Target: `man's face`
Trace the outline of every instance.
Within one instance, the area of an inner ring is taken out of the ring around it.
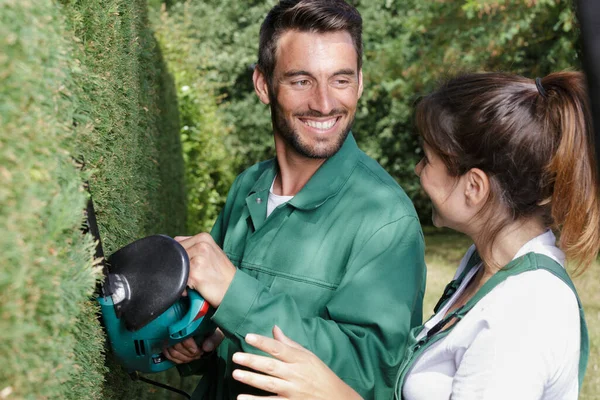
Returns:
[[[288,31],[279,38],[276,56],[276,64],[273,76],[273,86],[268,97],[271,109],[275,135],[284,141],[286,146],[299,155],[310,158],[328,159],[339,150],[350,130],[355,114],[358,100],[362,92],[362,75],[357,66],[357,55],[350,34],[346,32],[318,33]]]

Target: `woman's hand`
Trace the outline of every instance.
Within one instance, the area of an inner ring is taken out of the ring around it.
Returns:
[[[266,398],[282,400],[311,399],[321,399],[325,400],[336,399],[363,400],[358,394],[338,377],[314,354],[285,336],[279,327],[275,326],[273,330],[273,339],[266,337],[252,334],[248,334],[245,339],[247,343],[271,355],[276,358],[267,357],[245,353],[235,353],[232,360],[239,365],[248,367],[261,373],[252,372],[238,369],[233,371],[234,379],[254,387],[276,394],[279,397],[269,397],[245,395],[239,395],[237,400],[251,400]]]

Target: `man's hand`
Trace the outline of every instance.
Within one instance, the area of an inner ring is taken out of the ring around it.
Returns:
[[[174,237],[184,248],[187,252],[190,262],[190,271],[188,281],[188,286],[198,291],[202,296],[213,308],[217,308],[220,304],[236,272],[236,268],[230,261],[226,255],[208,233],[201,233],[191,237]]]
[[[223,332],[217,328],[215,332],[210,337],[205,338],[200,348],[197,345],[193,338],[188,338],[181,342],[171,347],[163,349],[163,353],[168,359],[177,364],[182,364],[191,362],[200,358],[205,354],[211,352],[218,347],[224,338]]]

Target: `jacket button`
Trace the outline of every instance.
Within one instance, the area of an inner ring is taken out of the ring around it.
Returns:
[[[261,204],[262,203],[262,199],[260,198],[256,198],[256,202],[257,204]]]

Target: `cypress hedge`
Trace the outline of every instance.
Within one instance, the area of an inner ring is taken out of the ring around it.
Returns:
[[[138,238],[154,233],[177,234],[185,230],[184,173],[175,89],[149,26],[145,1],[106,0],[102,1],[1,0],[0,5],[0,199],[0,342],[0,399],[138,399],[165,398],[165,392],[142,383],[132,382],[122,369],[109,357],[93,294],[101,273],[93,257],[94,239],[81,233],[87,194],[81,183],[89,182],[106,255]],[[157,376],[162,381],[175,379],[172,373]],[[84,160],[83,172],[74,160]]]

